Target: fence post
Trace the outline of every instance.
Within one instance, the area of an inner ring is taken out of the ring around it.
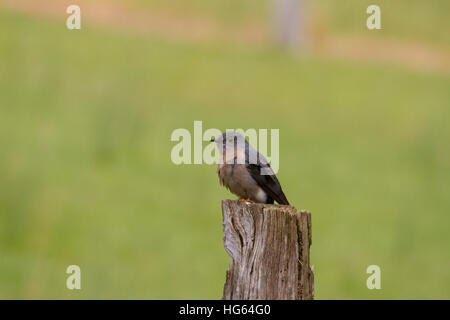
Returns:
[[[274,3],[275,35],[278,42],[288,48],[296,50],[297,49],[304,50],[308,45],[309,39],[306,20],[307,18],[307,7],[306,0],[272,0]]]
[[[310,265],[311,226],[311,214],[307,211],[298,211],[292,206],[269,205],[229,200],[223,200],[222,204],[224,239],[224,246],[231,259],[231,264],[226,273],[226,281],[223,292],[223,299],[228,300],[267,299],[282,299],[301,300],[314,298],[313,270]]]

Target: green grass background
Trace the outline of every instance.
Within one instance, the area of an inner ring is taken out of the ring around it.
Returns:
[[[354,35],[363,35],[370,38],[379,37],[399,40],[430,43],[450,49],[450,19],[447,18],[450,11],[450,2],[446,0],[435,0],[431,1],[417,0],[347,0],[343,1],[333,0],[305,0],[309,15],[307,17],[310,27],[320,32],[342,32]],[[133,4],[137,4],[145,10],[149,10],[157,12],[170,12],[180,16],[197,17],[213,20],[220,25],[230,28],[241,25],[261,23],[264,28],[272,17],[272,10],[275,0],[192,0],[188,1],[182,0],[132,0]],[[366,12],[367,6],[377,4],[381,8],[382,26],[382,32],[368,32],[366,25],[367,16]]]
[[[315,289],[317,299],[351,299],[450,298],[450,144],[450,78],[444,75],[417,72],[389,65],[346,62],[307,55],[295,57],[274,48],[233,47],[216,42],[194,43],[105,28],[98,28],[85,23],[81,31],[67,31],[63,22],[0,10],[0,298],[75,298],[220,299],[229,259],[223,248],[220,201],[233,196],[219,186],[213,165],[174,165],[170,159],[172,131],[177,128],[192,129],[194,120],[202,120],[204,128],[280,128],[280,170],[278,176],[290,201],[297,207],[311,209],[313,217],[312,263],[315,268]],[[80,265],[82,272],[82,291],[67,291],[65,270],[70,263]],[[372,264],[380,265],[382,272],[382,290],[367,290],[365,269]],[[433,42],[445,45],[449,35],[438,28],[441,24],[435,20],[427,20],[436,32]],[[350,19],[340,19],[343,31],[352,26]],[[444,1],[436,1],[442,10],[448,4]],[[417,18],[427,17],[418,9]]]

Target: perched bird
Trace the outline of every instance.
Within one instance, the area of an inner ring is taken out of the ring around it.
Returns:
[[[265,157],[253,148],[240,133],[233,131],[227,131],[218,137],[211,139],[211,142],[217,142],[221,157],[217,171],[221,185],[226,187],[241,200],[251,201],[261,203],[273,204],[275,200],[278,204],[289,205],[289,203],[276,176]]]

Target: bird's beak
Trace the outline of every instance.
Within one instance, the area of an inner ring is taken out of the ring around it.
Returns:
[[[215,138],[211,138],[210,142],[215,142]]]

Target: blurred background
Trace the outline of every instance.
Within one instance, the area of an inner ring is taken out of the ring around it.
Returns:
[[[170,160],[172,130],[179,128],[193,129],[193,120],[202,120],[204,129],[280,128],[280,168],[278,176],[292,205],[312,211],[313,230],[312,260],[315,270],[316,299],[450,299],[450,19],[450,2],[446,0],[346,1],[320,0],[299,2],[267,0],[95,0],[0,0],[0,299],[94,299],[118,298],[153,299],[221,299],[229,259],[222,244],[221,198],[236,198],[218,184],[215,165],[175,165]],[[67,290],[65,269],[73,263],[81,267],[81,290]],[[73,3],[81,7],[81,30],[66,29],[66,8]],[[381,290],[366,289],[366,268],[373,264],[381,266]],[[381,30],[366,29],[367,7],[377,3],[381,9]]]

